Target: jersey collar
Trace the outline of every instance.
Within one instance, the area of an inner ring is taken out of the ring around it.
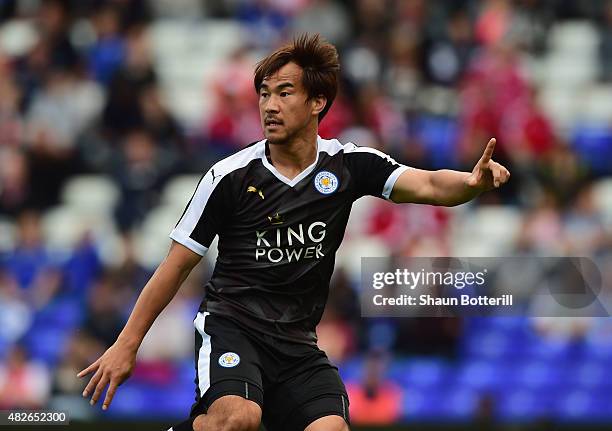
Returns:
[[[286,177],[277,170],[269,161],[266,154],[266,146],[267,140],[263,141],[264,150],[261,159],[264,166],[278,179],[289,186],[293,187],[299,183],[303,179],[309,175],[315,168],[318,162],[319,158],[319,154],[321,147],[321,138],[317,134],[317,150],[316,157],[315,161],[301,172],[296,177],[291,180]]]

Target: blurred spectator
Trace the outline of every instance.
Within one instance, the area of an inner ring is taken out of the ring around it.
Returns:
[[[155,362],[175,360],[189,356],[193,349],[192,343],[193,335],[192,331],[194,311],[183,288],[181,288],[176,296],[155,322],[147,334],[139,350],[139,356],[143,362]]]
[[[502,128],[502,121],[518,109],[528,110],[530,86],[523,76],[520,70],[520,60],[515,46],[504,42],[483,50],[474,58],[467,71],[460,95],[460,101],[461,111],[459,115],[462,131],[461,145],[462,157],[466,166],[473,166],[475,160],[479,159],[482,153],[484,144],[492,137],[497,137],[499,143],[496,147],[495,159],[501,161],[509,159],[507,155],[515,150],[508,146],[513,142],[512,137],[505,134],[514,130]]]
[[[182,131],[177,121],[169,111],[164,103],[158,87],[154,85],[144,87],[140,96],[140,108],[142,112],[143,127],[149,132],[154,140],[158,142],[168,157],[175,161],[180,158],[180,152],[185,150]]]
[[[501,42],[504,37],[507,37],[511,27],[513,11],[509,0],[484,0],[482,4],[480,13],[475,23],[475,31],[476,39],[484,45],[488,46],[495,45]]]
[[[24,128],[24,122],[20,111],[23,95],[13,75],[13,67],[3,57],[0,53],[0,148],[5,147],[11,147],[15,148],[21,145],[23,140]]]
[[[434,38],[428,42],[426,64],[429,77],[432,82],[444,85],[456,85],[461,79],[475,52],[476,46],[473,39],[471,23],[466,11],[459,10],[451,16],[446,25],[446,30],[443,37]]]
[[[99,341],[105,348],[112,345],[121,331],[125,322],[123,312],[125,304],[129,303],[129,293],[122,288],[120,282],[114,273],[107,272],[101,275],[89,292],[86,309],[86,317],[83,327],[84,332],[88,335]]]
[[[41,43],[48,56],[47,65],[53,68],[72,68],[80,61],[78,54],[71,41],[69,35],[69,29],[71,22],[71,14],[69,2],[62,0],[45,0],[40,3],[38,11],[37,22],[41,35],[40,43]]]
[[[140,98],[143,90],[157,83],[157,75],[153,67],[147,28],[140,26],[136,26],[128,30],[125,42],[126,49],[125,60],[120,68],[116,70],[109,83],[107,102],[102,115],[102,124],[106,135],[111,139],[115,138],[135,128],[142,127],[143,123],[143,115],[140,104]]]
[[[552,253],[557,256],[562,252],[563,246],[563,229],[561,217],[558,204],[555,199],[554,195],[548,191],[544,191],[543,195],[536,201],[536,206],[526,212],[516,244],[517,250],[526,253],[531,253],[545,255]]]
[[[93,121],[100,111],[103,101],[103,95],[99,87],[94,83],[81,78],[76,74],[67,70],[58,69],[49,71],[42,88],[34,96],[27,115],[27,139],[30,151],[32,168],[36,174],[32,178],[32,190],[38,205],[44,208],[57,202],[59,191],[66,178],[80,171],[80,160],[76,147],[77,139]]]
[[[17,240],[15,250],[5,259],[5,266],[8,276],[15,280],[21,291],[21,295],[28,303],[36,308],[41,308],[53,298],[61,286],[62,276],[59,271],[58,262],[54,259],[47,249],[42,236],[40,214],[27,210],[19,215],[17,221]]]
[[[21,338],[31,326],[34,315],[30,305],[23,300],[20,293],[20,289],[14,278],[10,277],[0,268],[0,340],[4,340],[10,343],[15,342]]]
[[[256,93],[253,86],[252,63],[245,49],[240,49],[233,53],[226,63],[220,67],[221,73],[213,79],[212,86],[215,98],[213,109],[205,126],[205,133],[212,150],[222,151],[226,155],[255,141],[261,139],[262,135]]]
[[[350,401],[350,412],[351,422],[357,425],[386,425],[395,423],[401,417],[402,391],[394,382],[385,377],[389,358],[381,352],[371,352],[364,363],[362,383],[348,383],[347,388]]]
[[[335,272],[330,287],[330,292],[325,311],[320,323],[317,327],[318,345],[334,363],[340,363],[354,353],[357,347],[356,333],[358,328],[360,311],[357,295],[351,284],[347,273],[341,269]]]
[[[12,410],[19,409],[39,409],[44,406],[48,396],[50,380],[48,370],[42,365],[38,363],[28,361],[27,355],[23,347],[16,344],[10,350],[5,362],[0,362],[0,409]]]
[[[409,256],[426,256],[447,255],[449,250],[448,237],[450,221],[450,213],[446,208],[430,206],[398,206],[383,202],[376,202],[369,214],[367,222],[366,233],[378,237],[384,241],[391,252]]]
[[[612,1],[608,0],[604,4],[602,20],[599,27],[601,40],[599,50],[601,66],[601,78],[606,82],[612,82]]]
[[[120,14],[116,5],[108,4],[101,6],[92,19],[96,34],[96,43],[90,48],[89,57],[89,66],[95,79],[104,84],[108,84],[116,71],[123,63],[125,56],[125,43],[120,32]]]
[[[564,235],[567,242],[567,247],[565,254],[569,256],[596,256],[604,253],[611,245],[610,239],[605,231],[601,214],[596,207],[593,196],[593,186],[587,185],[579,191],[573,204],[564,216]]]
[[[22,150],[11,148],[0,148],[0,214],[15,216],[22,212],[35,203],[32,198],[31,184],[30,180],[31,176],[29,161]]]
[[[80,331],[72,335],[65,352],[51,379],[51,393],[52,397],[48,408],[70,412],[71,420],[84,420],[94,415],[95,411],[89,404],[89,400],[83,397],[82,393],[88,383],[87,379],[79,379],[76,375],[104,352],[105,346],[99,341]]]
[[[114,162],[112,170],[121,192],[121,197],[116,212],[117,221],[121,230],[128,230],[139,224],[149,212],[158,203],[158,194],[171,172],[172,166],[172,160],[164,157],[157,144],[146,130],[134,130],[126,135],[122,142],[121,151]]]
[[[69,258],[64,262],[63,269],[65,276],[65,293],[83,300],[94,279],[102,272],[102,264],[93,239],[87,234],[75,247]]]

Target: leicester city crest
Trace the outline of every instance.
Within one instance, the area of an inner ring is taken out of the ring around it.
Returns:
[[[219,359],[219,365],[225,368],[229,368],[237,366],[240,362],[240,358],[239,355],[233,352],[227,352],[222,355]]]
[[[314,181],[315,188],[321,193],[325,195],[331,194],[337,190],[339,182],[336,176],[332,173],[328,171],[321,171],[315,176]]]

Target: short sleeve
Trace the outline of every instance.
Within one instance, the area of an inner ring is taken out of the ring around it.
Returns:
[[[215,176],[212,169],[201,178],[193,195],[186,207],[180,219],[170,234],[170,238],[201,255],[205,254],[216,235],[222,232],[231,212],[229,185],[230,176]]]
[[[389,200],[395,183],[401,174],[410,168],[397,162],[390,156],[378,150],[367,147],[359,147],[352,144],[347,144],[345,152],[346,162],[352,177],[357,198],[367,195],[383,198]]]

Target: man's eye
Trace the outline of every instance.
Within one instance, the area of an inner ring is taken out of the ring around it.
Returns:
[[[285,97],[289,95],[291,93],[285,92],[281,92],[280,95],[281,97]]]
[[[268,95],[268,93],[262,93],[261,92],[260,97],[267,97]]]

